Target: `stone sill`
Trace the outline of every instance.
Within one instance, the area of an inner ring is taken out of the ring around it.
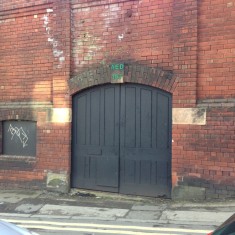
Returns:
[[[21,161],[36,162],[36,157],[34,156],[26,156],[10,155],[0,155],[0,160],[12,160],[19,161],[19,160]]]

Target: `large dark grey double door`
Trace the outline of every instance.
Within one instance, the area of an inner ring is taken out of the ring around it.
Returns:
[[[82,92],[73,97],[73,103],[72,165],[72,187],[139,195],[154,196],[170,196],[171,186],[171,95],[151,87],[134,84],[123,84],[121,85],[113,85],[99,86]]]

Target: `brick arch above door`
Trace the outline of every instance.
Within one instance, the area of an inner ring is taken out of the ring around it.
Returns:
[[[166,70],[159,67],[152,67],[136,63],[132,63],[114,62],[115,63],[107,65],[102,65],[94,67],[88,68],[84,71],[72,77],[69,81],[70,95],[74,94],[81,90],[85,89],[92,86],[110,83],[137,83],[150,86],[155,87],[170,93],[173,93],[178,81],[178,77],[174,75],[172,71]],[[117,81],[113,81],[112,77],[112,64],[124,64],[123,75],[121,82]]]

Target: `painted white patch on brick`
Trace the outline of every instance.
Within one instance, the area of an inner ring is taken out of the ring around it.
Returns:
[[[51,16],[50,13],[54,12],[53,11],[53,9],[46,9],[46,13],[42,18],[43,22],[44,20],[43,27],[44,27],[46,31],[47,37],[48,42],[51,44],[53,51],[53,56],[58,59],[58,63],[57,68],[61,68],[65,60],[65,58],[63,50],[60,50],[59,47],[59,43],[55,38],[53,34],[49,25]]]
[[[47,9],[47,11],[46,9],[47,13],[52,13],[53,11],[53,9]]]
[[[65,61],[65,57],[61,57],[59,58],[60,62],[64,62]]]
[[[124,38],[124,34],[120,34],[119,36],[118,34],[118,40],[120,41]]]

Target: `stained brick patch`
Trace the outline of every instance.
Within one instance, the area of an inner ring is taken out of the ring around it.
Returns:
[[[154,86],[154,87],[162,89],[168,92],[173,92],[174,86],[176,79],[173,75],[173,71],[165,71],[159,68],[152,68],[145,65],[133,64],[128,63],[124,63],[124,74],[122,84],[127,82],[132,83],[138,83],[146,85]],[[105,66],[101,66],[97,68],[92,69],[88,69],[84,72],[70,79],[69,84],[70,89],[70,93],[73,94],[83,89],[96,85],[100,85],[112,82],[111,65],[107,65]]]

